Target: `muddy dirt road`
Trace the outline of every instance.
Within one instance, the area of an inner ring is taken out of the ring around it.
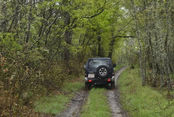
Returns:
[[[112,112],[112,117],[127,117],[126,111],[125,113],[121,108],[121,106],[119,102],[120,102],[119,99],[119,95],[117,87],[116,89],[110,90],[107,91],[108,103],[109,101],[110,108]],[[115,82],[117,85],[117,81],[120,75],[126,68],[127,67],[124,67],[122,68],[118,71],[116,72],[115,77]]]
[[[88,91],[83,90],[76,93],[76,94],[69,104],[68,103],[67,109],[55,117],[79,117],[80,115],[81,110],[83,105],[87,99],[88,95]],[[110,106],[110,108],[112,112],[112,116],[115,117],[127,117],[126,113],[121,109],[121,106],[119,102],[119,95],[117,89],[118,88],[112,90],[108,90],[107,92],[108,102]],[[118,71],[115,73],[115,83],[117,83],[117,80],[122,72],[127,68],[125,67],[122,68]]]
[[[75,94],[75,96],[68,105],[68,108],[64,111],[55,117],[79,117],[80,116],[80,112],[82,107],[86,100],[88,95],[88,91],[83,90],[78,92]]]

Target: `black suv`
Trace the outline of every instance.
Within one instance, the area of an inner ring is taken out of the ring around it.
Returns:
[[[86,89],[90,89],[92,86],[99,85],[104,85],[108,87],[109,88],[114,88],[115,86],[114,72],[113,68],[116,67],[116,64],[112,64],[112,60],[109,58],[90,58],[84,66],[85,72],[85,87]]]

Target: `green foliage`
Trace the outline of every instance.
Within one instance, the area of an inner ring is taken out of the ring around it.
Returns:
[[[81,90],[83,86],[84,88],[84,84],[78,80],[79,81],[74,82],[70,80],[70,81],[65,82],[62,89],[64,92],[69,93],[75,92],[79,90],[80,88]],[[72,83],[71,84],[71,82],[72,82]]]
[[[33,104],[33,100],[38,97],[49,94],[56,90],[66,92],[76,91],[83,85],[79,83],[69,84],[64,84],[64,82],[76,77],[79,77],[83,70],[83,65],[87,58],[100,56],[101,57],[110,57],[119,65],[123,63],[133,66],[138,63],[138,58],[142,62],[141,69],[147,66],[143,73],[149,70],[150,81],[161,81],[164,85],[166,81],[169,85],[172,83],[170,78],[165,78],[173,73],[173,53],[174,43],[173,39],[174,33],[173,2],[164,0],[160,1],[156,1],[148,0],[144,1],[132,0],[123,0],[119,1],[111,0],[51,0],[24,1],[16,0],[1,0],[0,3],[0,85],[3,97],[9,97],[9,99],[1,99],[0,104],[0,116],[9,116],[9,112],[15,117],[23,116],[24,113],[19,113],[25,107],[30,110]],[[59,100],[63,100],[64,95],[62,96],[50,97],[51,102],[47,104],[49,106],[48,110],[42,110],[43,106],[41,101],[38,105],[38,111],[43,112],[57,113],[57,111],[53,110],[53,102]],[[110,116],[104,109],[108,110],[107,107],[103,107],[103,111],[98,113],[99,115],[104,113],[106,116]],[[94,95],[93,99],[97,98],[94,93],[95,91],[101,93],[105,91],[92,90],[90,95]],[[63,105],[70,99],[66,97],[62,104]],[[147,109],[141,113],[145,114],[147,112],[154,114]],[[138,99],[133,101],[138,105],[141,100]],[[136,38],[124,38],[127,36],[135,36]],[[150,88],[145,87],[144,91],[148,90],[150,93]],[[158,97],[164,98],[154,92],[152,92]],[[54,105],[59,108],[58,102]],[[102,100],[106,100],[104,96],[103,96]],[[89,109],[93,108],[89,105]],[[160,74],[165,74],[164,77]],[[93,102],[97,104],[97,101]]]
[[[35,110],[36,112],[40,112],[44,113],[53,114],[55,115],[59,113],[64,110],[66,106],[65,106],[70,100],[72,96],[57,95],[57,96],[42,97],[39,101],[35,103]]]
[[[129,32],[133,34],[134,34],[137,39],[138,43],[138,47],[139,51],[138,50],[140,68],[141,70],[142,84],[144,85],[145,83],[150,84],[156,87],[158,86],[162,88],[167,81],[167,84],[168,90],[171,90],[171,84],[173,84],[173,82],[169,76],[174,73],[173,59],[174,57],[172,53],[173,53],[174,42],[173,39],[174,35],[173,34],[174,30],[173,26],[174,22],[173,17],[173,12],[174,6],[173,1],[168,1],[164,0],[160,1],[148,0],[144,1],[132,0],[124,0],[124,5],[127,10],[128,14],[132,19],[132,21],[130,27],[133,30]]]
[[[121,96],[120,98],[123,105],[123,108],[128,112],[131,117],[174,117],[173,108],[174,110],[174,101],[166,98],[163,94],[165,93],[162,91],[159,92],[159,91],[152,88],[148,86],[142,87],[141,84],[141,79],[139,75],[138,74],[138,69],[136,69],[132,70],[128,69],[121,75],[118,82],[120,89]],[[161,92],[163,93],[160,93]]]
[[[93,117],[111,117],[112,115],[111,116],[111,111],[109,107],[109,104],[107,102],[107,98],[105,94],[106,93],[106,89],[92,89],[89,93],[88,99],[86,104],[83,108],[82,110],[81,117],[90,117],[88,116]]]
[[[67,103],[69,103],[71,99],[74,95],[75,92],[81,89],[82,89],[83,86],[81,82],[75,82],[71,80],[72,81],[65,82],[62,89],[61,90],[66,94],[61,94],[61,93],[57,95],[54,95],[43,97],[39,99],[35,102],[35,111],[37,112],[51,114],[55,115],[58,114],[66,108]]]
[[[0,43],[1,41],[0,45],[1,49],[5,51],[12,52],[10,51],[14,52],[19,51],[23,48],[22,47],[18,42],[19,42],[19,39],[15,39],[14,35],[15,37],[15,34],[13,33],[0,33]]]
[[[5,113],[13,113],[13,116],[21,116],[25,113],[18,113],[23,107],[27,107],[28,110],[32,108],[35,98],[49,94],[56,90],[62,90],[65,92],[77,91],[83,85],[79,83],[73,84],[64,84],[64,82],[80,76],[83,71],[83,64],[85,63],[86,59],[90,57],[103,56],[107,57],[110,52],[114,51],[115,45],[122,46],[120,39],[114,42],[112,47],[109,46],[112,41],[112,37],[116,35],[127,34],[123,31],[119,31],[119,28],[126,22],[126,18],[122,19],[121,3],[113,0],[109,1],[105,0],[95,1],[97,0],[87,0],[83,1],[79,0],[65,0],[41,1],[33,2],[35,1],[1,0],[0,3],[0,72],[0,83],[2,82],[3,92],[10,97],[11,101],[5,102],[6,106],[0,107],[0,114],[1,110]],[[66,89],[61,89],[65,85]],[[111,47],[114,50],[110,50]],[[54,111],[50,113],[56,112]]]

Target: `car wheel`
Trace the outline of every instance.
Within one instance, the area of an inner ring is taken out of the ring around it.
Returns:
[[[112,89],[112,83],[108,83],[106,87],[108,89]]]
[[[115,84],[114,80],[111,84],[113,90],[114,88],[115,90]]]
[[[91,85],[90,85],[87,83],[85,83],[85,90],[90,90],[91,89]]]
[[[114,89],[115,87],[115,82],[110,82],[112,83],[108,83],[107,86],[108,89]]]

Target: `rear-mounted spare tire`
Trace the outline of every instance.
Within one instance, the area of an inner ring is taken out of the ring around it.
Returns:
[[[103,65],[101,67],[100,65],[97,69],[97,75],[102,78],[104,78],[108,76],[108,72],[109,72],[107,67]]]

